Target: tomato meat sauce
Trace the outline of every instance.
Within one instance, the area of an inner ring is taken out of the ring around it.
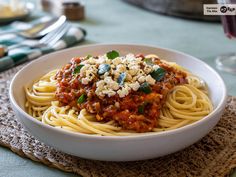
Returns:
[[[160,111],[166,99],[168,93],[177,85],[187,83],[186,77],[186,73],[179,70],[163,62],[158,58],[153,58],[154,63],[160,66],[165,72],[162,78],[155,82],[155,84],[147,87],[146,90],[140,90],[135,91],[131,90],[127,96],[121,98],[118,94],[110,97],[106,95],[102,97],[97,95],[95,92],[96,88],[96,83],[99,79],[99,75],[95,76],[92,81],[86,85],[82,84],[80,74],[74,74],[75,68],[79,66],[81,62],[85,58],[74,58],[60,70],[59,70],[55,77],[57,81],[56,99],[63,105],[69,105],[76,108],[79,111],[85,108],[88,113],[95,114],[98,122],[105,122],[113,120],[118,124],[116,125],[121,127],[126,130],[132,130],[136,132],[147,132],[151,131],[158,126],[158,119],[160,115]],[[140,57],[144,60],[146,59],[143,55],[138,55],[135,57]]]

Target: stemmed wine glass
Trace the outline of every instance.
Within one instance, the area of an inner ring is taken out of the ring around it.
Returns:
[[[235,50],[234,52],[227,54],[219,56],[216,59],[216,67],[220,70],[236,74],[236,51]],[[223,25],[224,31],[226,35],[229,39],[236,39],[236,14],[234,15],[223,15],[221,16],[221,20]],[[218,3],[221,4],[236,4],[236,0],[218,0]]]

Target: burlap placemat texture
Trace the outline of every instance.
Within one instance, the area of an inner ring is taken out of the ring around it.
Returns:
[[[24,65],[22,65],[6,71],[0,74],[0,145],[10,148],[11,150],[19,155],[44,164],[48,166],[57,168],[64,171],[78,174],[87,177],[94,176],[113,177],[128,176],[130,177],[137,176],[179,177],[209,177],[207,176],[215,177],[228,176],[236,166],[236,97],[228,97],[227,107],[220,121],[214,129],[206,136],[198,142],[183,150],[163,157],[145,161],[127,162],[105,162],[89,160],[84,159],[66,154],[50,147],[39,141],[29,134],[16,119],[9,102],[8,91],[11,78]]]

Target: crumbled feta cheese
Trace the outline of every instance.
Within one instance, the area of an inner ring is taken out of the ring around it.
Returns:
[[[151,75],[147,75],[149,76],[146,76],[145,80],[146,78],[146,83],[147,81],[150,85],[154,85],[156,81],[156,80],[151,77]]]
[[[117,67],[116,71],[117,69],[117,72],[121,73],[127,70],[126,69],[126,68],[123,64],[118,64],[120,65],[117,65],[116,69]]]
[[[112,62],[112,60],[107,58],[106,57],[105,63],[107,64],[111,64]]]
[[[153,69],[156,70],[161,67],[159,65],[155,65],[154,64]]]
[[[117,80],[120,74],[119,72],[114,71],[114,75],[113,73],[114,77],[114,80]]]
[[[151,72],[152,72],[153,69],[152,66],[146,64],[144,68],[144,72],[147,74]]]
[[[128,62],[132,62],[136,60],[136,58],[134,54],[128,54],[126,55],[126,59]]]
[[[157,69],[160,67],[157,65],[149,65],[144,62],[141,57],[136,58],[134,54],[129,54],[125,56],[116,57],[115,59],[108,59],[106,55],[98,56],[98,58],[90,57],[89,59],[85,59],[80,63],[84,65],[80,71],[80,77],[82,84],[86,85],[93,80],[96,79],[96,87],[95,92],[97,96],[102,97],[106,96],[110,97],[118,94],[120,98],[127,96],[131,90],[137,91],[142,83],[146,82],[150,84],[150,85],[154,85],[156,81],[152,77],[150,74],[152,71]],[[103,74],[98,75],[98,68],[100,64],[106,64],[110,65],[110,70],[109,70]],[[126,73],[126,77],[123,84],[119,85],[117,81],[121,73]],[[118,106],[118,104],[114,106]]]
[[[97,60],[97,63],[100,64],[105,63],[106,59],[107,58],[103,56],[99,56]]]
[[[113,90],[118,90],[119,88],[119,84],[118,83],[113,81],[113,85],[112,83],[111,87]]]
[[[91,65],[96,63],[96,59],[95,59],[92,57],[90,57],[87,61],[88,64],[92,64]]]
[[[130,71],[129,69],[129,73],[132,77],[133,76],[137,73],[137,70],[135,70],[131,69]]]
[[[138,70],[137,75],[140,76],[144,76],[145,75],[144,71],[140,70]]]
[[[124,88],[128,90],[129,92],[131,89],[128,84],[129,83],[125,83],[124,86]]]
[[[117,92],[120,98],[121,96],[121,98],[127,96],[129,93],[129,89],[126,87],[121,87],[123,88],[117,91]]]
[[[103,98],[104,94],[102,93],[103,89],[103,85],[102,87],[97,87],[95,91],[95,92],[98,96],[102,96]]]
[[[87,78],[82,78],[82,84],[87,85],[88,84],[90,80]]]
[[[137,91],[139,89],[140,85],[137,81],[133,83],[128,84],[130,85],[128,86],[133,89],[135,91]]]
[[[143,58],[139,57],[135,59],[135,62],[139,64],[144,62],[142,60],[142,59]]]
[[[83,66],[80,70],[80,74],[81,76],[85,76],[86,75],[86,71],[89,69],[90,65],[87,64]]]
[[[137,66],[130,66],[129,69],[129,74],[133,75],[132,76],[136,75],[139,69],[140,69],[139,65],[135,65]]]
[[[106,89],[108,90],[103,90],[102,93],[108,95],[110,97],[115,95],[116,93],[116,92],[110,89]]]
[[[145,76],[140,76],[138,79],[139,82],[141,83],[145,82]]]
[[[108,87],[112,89],[113,90],[118,90],[119,89],[119,85],[116,81],[112,81],[114,80],[110,77],[107,77],[103,80],[104,82],[107,86]]]
[[[123,60],[119,57],[118,57],[114,59],[113,58],[112,63],[115,65],[119,65],[122,61]]]
[[[109,75],[109,77],[106,77],[104,80],[104,82],[107,84],[109,84],[114,81],[112,79]]]
[[[128,72],[126,75],[126,80],[128,81],[132,81],[132,77]]]
[[[138,80],[136,79],[139,77],[135,76],[132,78],[132,83],[133,83]]]
[[[96,86],[97,88],[101,88],[105,85],[105,81],[103,80],[99,80],[101,81],[96,82]]]
[[[104,76],[104,78],[108,77],[109,76],[109,72],[105,72],[103,76]]]

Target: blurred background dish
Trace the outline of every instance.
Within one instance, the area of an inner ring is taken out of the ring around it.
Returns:
[[[64,15],[66,16],[68,20],[75,21],[80,20],[80,21],[85,19],[85,7],[83,3],[78,0],[60,0],[56,1],[50,0],[41,0],[41,5],[43,10],[46,12],[53,14],[57,16]]]
[[[220,20],[219,16],[207,16],[203,14],[203,4],[215,4],[217,0],[144,0],[146,1],[140,0],[123,0],[129,3],[148,10],[158,13],[173,16],[190,19],[200,20],[209,21],[218,21]]]
[[[11,0],[4,3],[5,2],[0,2],[0,24],[4,24],[12,22],[16,20],[22,20],[26,18],[30,15],[34,8],[34,4],[29,2],[25,3],[24,1]]]

